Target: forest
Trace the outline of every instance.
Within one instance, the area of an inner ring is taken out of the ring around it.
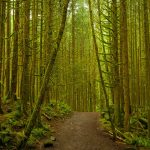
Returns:
[[[150,60],[148,56],[150,55],[150,0],[0,0],[0,149],[5,150],[13,149],[22,150],[36,142],[46,135],[55,139],[50,133],[51,127],[47,126],[49,121],[52,125],[54,120],[65,119],[71,116],[73,112],[96,112],[100,115],[99,120],[112,138],[115,140],[120,140],[130,145],[146,147],[150,147],[150,64]]]

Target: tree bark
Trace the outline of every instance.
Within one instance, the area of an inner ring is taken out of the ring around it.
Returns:
[[[10,57],[11,47],[10,46],[11,38],[9,37],[11,32],[10,33],[11,29],[11,24],[10,19],[11,21],[10,8],[10,0],[8,0],[7,3],[7,39],[8,37],[7,42],[6,56],[7,54],[6,58],[7,56],[6,65],[6,71],[5,69],[6,77],[6,84],[5,95],[8,97],[6,98],[10,98]]]
[[[2,40],[3,42],[2,35],[2,0],[0,0],[0,70],[2,65],[1,59],[2,55]],[[4,113],[3,112],[2,109],[2,105],[1,92],[0,95],[0,114]],[[1,69],[0,71],[0,81],[1,79]],[[1,86],[2,86],[0,82],[0,93],[1,91]]]
[[[120,6],[121,14],[120,23],[121,29],[120,36],[121,40],[120,44],[122,49],[121,48],[123,59],[123,81],[124,97],[124,113],[125,111],[124,120],[124,126],[126,131],[130,130],[129,129],[129,113],[130,103],[130,99],[129,82],[129,72],[128,55],[128,48],[127,31],[127,14],[126,7],[127,7],[126,5],[127,1],[125,0],[120,0]]]
[[[22,111],[23,115],[27,116],[27,103],[29,102],[30,96],[30,83],[29,78],[30,80],[29,75],[30,77],[29,70],[29,56],[30,58],[29,50],[30,42],[29,44],[30,37],[29,35],[30,31],[29,27],[30,23],[30,0],[26,0],[25,2],[24,0],[24,11],[25,15],[24,17],[23,32],[24,36],[23,37],[23,66],[21,86],[20,89],[21,87],[21,91]]]
[[[4,49],[4,42],[5,28],[4,21],[5,23],[4,19],[5,21],[5,14],[6,2],[5,2],[1,0],[0,3],[0,82],[1,80],[0,85],[0,114],[3,113],[2,108],[2,95],[3,97],[2,90],[2,57]]]
[[[148,8],[148,0],[143,0],[144,4],[144,36],[145,44],[146,60],[146,97],[148,106],[150,106],[149,97],[150,99],[150,91],[149,93],[150,87],[150,63],[149,59],[150,53],[150,46],[149,41],[150,43],[149,28],[149,22],[148,13],[149,15]],[[150,118],[149,113],[150,115],[150,108],[148,111],[148,137],[150,137]]]
[[[118,127],[120,120],[120,83],[119,76],[118,55],[118,23],[117,19],[118,21],[117,14],[117,2],[116,0],[112,0],[112,31],[113,29],[112,38],[113,36],[112,41],[113,59],[114,67],[113,71],[114,75],[114,86],[113,90],[114,94],[114,111],[115,121],[115,125],[117,125]]]
[[[75,82],[74,84],[75,80],[75,46],[76,48],[75,43],[76,45],[75,40],[75,0],[72,0],[72,6],[71,4],[72,10],[72,84],[73,82],[72,89],[72,109],[75,110],[77,109],[76,102],[76,97],[75,92],[76,94],[75,89]]]
[[[15,14],[14,29],[14,33],[15,31],[14,37],[13,44],[14,42],[13,46],[13,50],[12,63],[11,77],[10,94],[12,100],[15,100],[16,98],[17,81],[17,77],[18,61],[18,42],[19,26],[19,0],[16,0],[15,10]]]

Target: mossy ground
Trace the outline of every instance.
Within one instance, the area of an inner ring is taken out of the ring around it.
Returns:
[[[19,110],[15,110],[15,111],[8,112],[4,112],[4,114],[0,115],[0,149],[15,149],[19,141],[24,135],[24,130],[28,122],[26,117],[22,117],[20,114]],[[34,145],[40,141],[40,139],[44,138],[45,137],[51,137],[53,130],[50,125],[55,119],[60,119],[65,118],[65,117],[70,115],[71,113],[71,109],[67,104],[62,101],[61,102],[56,104],[54,103],[50,103],[47,105],[42,107],[41,116],[41,124],[40,126],[36,125],[34,129],[33,129],[30,137],[28,140],[27,145],[32,147]]]

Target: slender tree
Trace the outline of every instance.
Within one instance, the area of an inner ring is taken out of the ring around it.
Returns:
[[[75,90],[75,83],[74,85],[75,77],[75,44],[76,46],[75,39],[75,3],[76,5],[75,0],[72,0],[72,6],[71,4],[72,12],[72,84],[73,82],[72,89],[72,107],[75,111],[76,109],[76,105]]]
[[[106,100],[106,104],[108,111],[109,117],[111,124],[113,135],[113,136],[115,140],[116,136],[114,125],[111,117],[109,105],[109,101],[105,85],[102,73],[101,63],[100,63],[101,61],[99,57],[99,55],[97,43],[95,34],[94,29],[93,19],[93,15],[91,7],[91,2],[92,1],[88,0],[89,6],[90,19],[91,23],[92,32],[93,40],[95,48],[95,52],[98,65],[99,73],[99,75],[101,82],[104,94]]]
[[[146,87],[146,99],[149,99],[150,95],[149,93],[150,85],[150,73],[149,68],[150,70],[150,64],[149,57],[148,57],[150,54],[150,43],[149,28],[149,20],[148,16],[149,12],[148,11],[148,0],[143,0],[144,6],[143,4],[144,8],[144,38],[145,44],[146,60],[146,80],[147,80],[146,84],[147,82]],[[149,138],[150,136],[150,115],[149,117],[150,113],[150,108],[148,111],[148,127],[149,125],[148,130],[149,128],[148,133]],[[149,107],[150,106],[150,102],[148,102]]]
[[[18,52],[19,38],[18,40],[19,32],[19,2],[20,4],[19,0],[16,0],[15,9],[15,14],[14,19],[15,17],[14,24],[14,32],[13,49],[12,64],[11,76],[10,95],[12,100],[15,100],[16,98],[17,83],[17,79],[18,63]]]
[[[10,38],[11,30],[11,24],[10,20],[11,22],[10,7],[10,1],[7,1],[7,43],[6,56],[7,54],[6,63],[6,72],[5,70],[6,78],[6,86],[5,93],[7,96],[8,99],[10,95],[9,96],[10,92],[10,58],[11,46],[10,48],[11,44],[10,46],[11,40],[11,36]]]
[[[30,97],[29,90],[30,92],[30,88],[29,75],[30,77],[29,70],[29,61],[30,53],[29,49],[30,45],[30,37],[29,35],[30,31],[29,27],[30,23],[30,0],[26,0],[24,3],[24,16],[25,14],[24,18],[23,31],[23,68],[21,85],[20,89],[21,87],[21,93],[22,107],[22,111],[24,115],[27,115],[27,102],[29,102]]]
[[[3,113],[2,108],[2,97],[3,95],[2,90],[3,92],[2,87],[4,87],[2,80],[3,70],[2,71],[3,63],[2,65],[3,59],[3,57],[4,47],[5,49],[4,44],[5,30],[4,19],[5,21],[5,14],[6,2],[2,1],[0,1],[0,82],[1,80],[0,85],[0,113]]]
[[[113,29],[112,38],[112,49],[114,65],[113,67],[114,69],[113,68],[114,79],[114,83],[113,87],[114,86],[113,90],[114,96],[114,107],[115,123],[117,125],[119,125],[120,119],[119,120],[120,116],[119,118],[120,110],[120,85],[119,68],[119,62],[118,57],[119,59],[118,52],[118,19],[117,10],[118,12],[117,7],[117,2],[116,0],[112,0],[112,31]]]
[[[0,81],[1,79],[1,73],[2,59],[2,47],[3,49],[2,44],[3,40],[2,35],[2,0],[0,0]],[[0,88],[0,114],[3,113],[2,108],[2,102],[1,93],[2,83],[1,81]]]

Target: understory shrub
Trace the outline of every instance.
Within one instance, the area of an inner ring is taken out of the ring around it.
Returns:
[[[43,112],[47,114],[47,115],[52,118],[55,117],[59,117],[57,118],[62,117],[63,117],[70,114],[71,113],[71,109],[70,106],[68,106],[65,102],[61,101],[57,103],[53,102],[51,102],[46,106],[43,107]]]

